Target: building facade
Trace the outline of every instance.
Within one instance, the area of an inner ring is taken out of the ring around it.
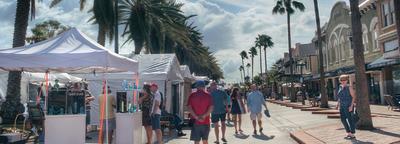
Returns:
[[[351,21],[350,8],[343,0],[342,2],[337,2],[332,8],[329,21],[322,27],[323,37],[322,43],[323,63],[325,72],[327,92],[330,100],[336,100],[336,90],[339,84],[339,75],[346,74],[350,75],[350,83],[356,85],[354,71],[355,71],[352,42],[351,27]],[[361,24],[362,22],[362,36],[364,51],[365,63],[369,64],[380,58],[382,54],[378,45],[378,26],[379,20],[377,16],[377,10],[372,7],[366,11],[362,11]],[[382,73],[380,70],[372,69],[367,69],[367,76],[369,84],[370,97],[371,103],[381,103],[383,99],[382,96]]]

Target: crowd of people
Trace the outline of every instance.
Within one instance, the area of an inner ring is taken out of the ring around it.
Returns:
[[[263,129],[262,124],[262,106],[264,106],[266,111],[268,110],[263,94],[258,90],[257,85],[253,84],[250,87],[250,92],[240,92],[239,88],[234,88],[224,91],[217,88],[217,82],[211,82],[209,89],[205,90],[206,86],[204,81],[197,81],[195,85],[196,87],[196,91],[192,93],[189,97],[187,105],[191,116],[190,122],[193,123],[191,130],[190,140],[195,142],[195,144],[199,144],[200,140],[204,144],[208,144],[208,138],[210,130],[210,124],[213,123],[216,140],[214,143],[220,143],[219,139],[224,143],[228,142],[225,136],[226,128],[226,118],[231,119],[229,115],[232,115],[232,121],[234,122],[235,134],[242,133],[241,124],[242,115],[249,111],[254,130],[253,132],[256,136],[258,131],[262,133]],[[257,132],[257,122],[260,127]],[[221,130],[221,140],[220,137],[220,128]]]

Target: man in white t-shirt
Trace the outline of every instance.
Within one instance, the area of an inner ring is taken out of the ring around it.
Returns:
[[[152,128],[156,133],[157,140],[159,144],[163,144],[162,137],[161,127],[160,122],[161,111],[160,107],[161,101],[161,95],[159,91],[158,90],[158,85],[154,83],[152,83],[151,86],[151,90],[154,97],[153,105],[152,107],[151,114],[151,118]]]

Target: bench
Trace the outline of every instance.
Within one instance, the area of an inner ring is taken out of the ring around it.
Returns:
[[[174,118],[170,116],[161,116],[160,120],[161,130],[163,134],[164,135],[171,136],[173,131],[174,128],[175,130],[175,127],[173,123],[171,123],[171,120]],[[165,133],[165,128],[168,128],[169,129],[168,134]]]
[[[319,102],[316,98],[312,98],[308,96],[307,95],[307,100],[308,100],[310,105],[314,107],[318,107],[319,106]]]

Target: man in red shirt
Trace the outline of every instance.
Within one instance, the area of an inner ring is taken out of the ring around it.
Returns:
[[[187,105],[189,111],[191,115],[191,118],[195,120],[194,124],[191,130],[191,133],[190,140],[195,141],[195,144],[199,144],[201,139],[204,144],[208,144],[208,137],[210,130],[210,113],[212,112],[213,108],[213,103],[211,95],[210,95],[206,92],[205,91],[205,82],[203,81],[196,81],[196,85],[197,91],[192,93],[189,97]]]

